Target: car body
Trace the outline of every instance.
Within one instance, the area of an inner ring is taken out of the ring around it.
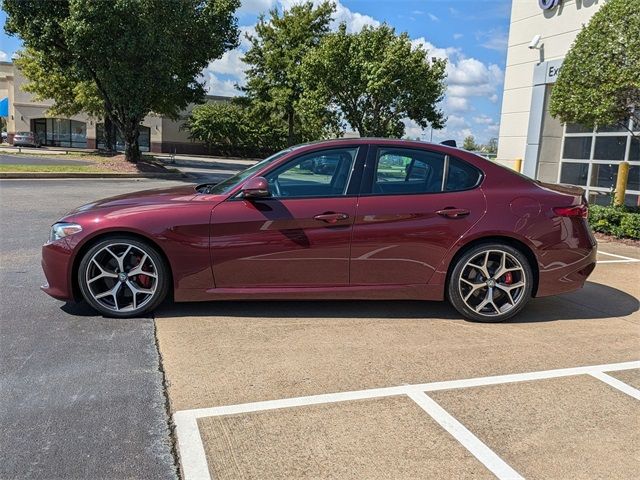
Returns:
[[[37,148],[41,146],[41,142],[38,135],[34,132],[28,131],[24,131],[20,132],[16,132],[13,138],[13,146],[28,146]]]
[[[6,131],[2,131],[1,134],[1,143],[6,143],[8,139],[8,133]]]
[[[43,291],[65,302],[84,298],[105,315],[128,316],[141,312],[140,303],[152,293],[130,293],[140,291],[171,293],[175,302],[250,299],[389,299],[450,300],[465,317],[482,321],[500,321],[516,314],[530,296],[542,297],[580,289],[595,266],[596,243],[586,221],[586,202],[582,188],[539,183],[469,152],[444,145],[414,141],[381,139],[341,139],[291,147],[216,185],[188,185],[165,189],[144,191],[96,201],[71,212],[54,225],[51,240],[44,245],[42,263],[47,281]],[[315,174],[301,166],[330,157],[335,164],[333,175]],[[155,298],[147,310],[163,300]],[[101,294],[90,290],[100,284]]]

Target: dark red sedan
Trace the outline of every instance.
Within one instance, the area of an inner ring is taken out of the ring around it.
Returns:
[[[83,298],[104,316],[129,317],[153,310],[168,294],[176,301],[280,299],[395,299],[448,300],[463,316],[476,321],[501,321],[518,314],[532,296],[542,297],[580,289],[595,266],[596,244],[586,221],[587,205],[581,188],[536,182],[474,154],[448,146],[411,141],[380,139],[344,139],[297,146],[283,151],[220,183],[145,191],[102,200],[78,208],[53,225],[49,242],[43,248],[43,267],[47,280],[44,291],[55,298],[69,301]],[[322,169],[308,167],[323,164]]]

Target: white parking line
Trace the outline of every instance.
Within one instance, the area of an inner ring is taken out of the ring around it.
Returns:
[[[422,392],[465,388],[557,378],[580,375],[590,375],[636,398],[637,390],[612,377],[603,374],[608,371],[616,371],[640,368],[640,361],[569,368],[446,381],[326,394],[256,402],[225,406],[178,411],[173,416],[184,480],[211,480],[203,446],[197,423],[198,418],[239,414],[288,408],[403,395],[407,395],[415,401],[495,474],[500,478],[522,478],[519,476],[507,475],[512,469],[453,417],[440,407]]]
[[[420,392],[412,392],[407,395],[427,413],[443,428],[448,432],[500,480],[524,480],[524,478],[503,460],[485,444],[480,440],[461,423],[445,410],[435,401],[424,393]]]
[[[640,401],[640,390],[637,389],[603,372],[596,372],[589,374],[602,381],[636,399]]]
[[[597,261],[598,264],[621,263],[633,263],[640,262],[640,259],[637,259],[616,254],[608,253],[609,252],[598,251],[598,253],[612,257],[617,258],[616,260],[601,260]]]

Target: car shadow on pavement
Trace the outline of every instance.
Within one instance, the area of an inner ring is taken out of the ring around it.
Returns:
[[[203,316],[254,318],[354,318],[409,319],[437,319],[454,320],[463,318],[446,302],[408,301],[319,301],[234,301],[179,303],[174,304],[166,302],[155,311],[156,318],[169,317],[194,317]],[[620,290],[599,283],[587,282],[584,288],[576,292],[547,298],[534,299],[510,323],[528,323],[567,320],[578,320],[603,319],[627,316],[639,310],[640,304],[636,298]]]

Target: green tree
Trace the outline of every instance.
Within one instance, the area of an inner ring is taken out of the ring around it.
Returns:
[[[223,154],[245,156],[263,156],[285,148],[287,135],[286,124],[279,118],[273,118],[266,121],[256,118],[246,99],[235,99],[231,102],[214,102],[196,106],[192,111],[185,125],[191,139],[202,141],[207,145],[210,151]]]
[[[238,31],[234,14],[240,0],[59,0],[52,2],[33,0],[4,0],[3,7],[7,14],[6,31],[21,38],[26,48],[43,54],[47,72],[64,72],[65,77],[82,82],[92,82],[103,101],[105,114],[111,118],[124,137],[126,158],[135,163],[140,157],[138,140],[140,123],[151,112],[174,118],[189,104],[200,102],[205,94],[204,84],[196,80],[208,63],[237,45]]]
[[[403,137],[405,126],[403,120],[409,118],[423,128],[430,126],[437,129],[444,127],[445,118],[437,104],[443,98],[446,60],[429,59],[429,54],[422,46],[413,47],[407,33],[396,35],[395,30],[387,25],[363,28],[359,33],[348,34],[343,23],[336,32],[325,37],[318,48],[308,54],[303,65],[303,84],[309,104],[330,105],[342,121],[346,121],[362,136]]]
[[[484,147],[484,148],[486,152],[491,154],[495,154],[497,153],[498,145],[498,139],[494,137],[489,140],[489,141]]]
[[[481,146],[476,143],[475,140],[474,136],[470,135],[469,135],[464,138],[464,139],[462,148],[469,151],[475,151],[479,150]]]
[[[616,125],[628,128],[629,117],[634,115],[636,122],[640,121],[640,0],[608,0],[592,18],[577,36],[563,63],[559,76],[552,92],[550,107],[551,114],[565,122],[577,123],[590,127],[598,125]]]
[[[65,116],[70,117],[83,112],[94,118],[104,118],[105,124],[105,145],[107,150],[111,151],[115,149],[115,126],[106,111],[104,101],[94,82],[90,80],[85,80],[75,75],[73,70],[63,70],[55,63],[47,61],[47,54],[30,48],[25,48],[14,62],[29,81],[22,87],[25,91],[34,95],[36,101],[54,100],[54,104],[48,108],[48,114],[55,116]]]
[[[256,116],[269,119],[274,116],[280,116],[287,123],[287,144],[291,145],[321,134],[314,130],[327,124],[331,124],[327,109],[307,103],[303,106],[299,105],[304,90],[300,79],[302,74],[301,66],[305,57],[319,45],[321,39],[329,32],[331,16],[335,10],[335,5],[327,0],[315,8],[311,2],[296,5],[281,13],[276,9],[269,11],[269,18],[261,15],[256,26],[256,34],[246,36],[252,45],[245,55],[243,61],[248,64],[246,85],[242,89],[247,95]]]

